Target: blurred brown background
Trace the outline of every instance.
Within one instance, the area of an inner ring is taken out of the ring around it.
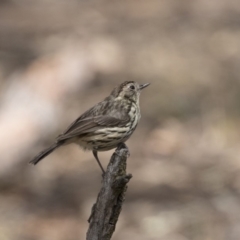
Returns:
[[[114,86],[126,80],[133,80],[143,83],[152,83],[141,95],[142,120],[128,144],[131,154],[128,163],[128,172],[133,174],[124,206],[113,240],[240,240],[240,93],[240,2],[236,0],[183,0],[145,1],[141,0],[115,1],[75,0],[59,1],[1,0],[0,5],[0,153],[0,240],[69,240],[84,239],[88,226],[87,219],[101,185],[101,172],[90,151],[85,152],[73,145],[60,148],[35,167],[28,165],[28,161],[45,147],[78,116],[94,104],[106,97]],[[102,163],[106,166],[113,152],[99,153]]]

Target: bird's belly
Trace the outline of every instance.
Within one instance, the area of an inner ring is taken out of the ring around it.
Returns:
[[[85,149],[92,150],[94,149],[98,151],[106,151],[111,149],[116,148],[119,143],[124,142],[130,137],[133,131],[131,130],[130,132],[130,128],[126,126],[126,127],[117,128],[119,127],[100,129],[98,130],[93,133],[83,137],[79,138],[76,143]]]

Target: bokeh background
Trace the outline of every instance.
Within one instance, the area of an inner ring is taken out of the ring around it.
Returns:
[[[69,240],[84,239],[88,226],[87,220],[101,185],[101,172],[90,151],[85,153],[74,144],[60,148],[35,167],[28,165],[29,160],[45,147],[77,117],[91,106],[106,97],[114,86],[126,80],[134,80],[142,83],[151,82],[150,86],[141,95],[142,119],[136,131],[128,143],[131,153],[128,163],[128,172],[134,175],[130,182],[124,206],[112,240],[240,240],[240,44],[240,2],[236,0],[164,0],[156,1],[130,0],[126,1],[42,0],[1,0],[0,5],[0,240]],[[102,164],[106,166],[113,152],[99,153]]]

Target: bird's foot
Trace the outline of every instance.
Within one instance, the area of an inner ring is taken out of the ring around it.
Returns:
[[[117,147],[117,150],[119,150],[114,153],[116,153],[121,150],[125,150],[128,158],[129,156],[130,158],[130,153],[129,149],[125,143],[119,143]]]
[[[106,172],[104,170],[102,173],[102,178],[103,180],[106,174]]]

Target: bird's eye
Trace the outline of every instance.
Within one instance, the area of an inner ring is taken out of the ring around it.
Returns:
[[[135,86],[134,85],[130,85],[130,89],[133,90],[135,90]]]

